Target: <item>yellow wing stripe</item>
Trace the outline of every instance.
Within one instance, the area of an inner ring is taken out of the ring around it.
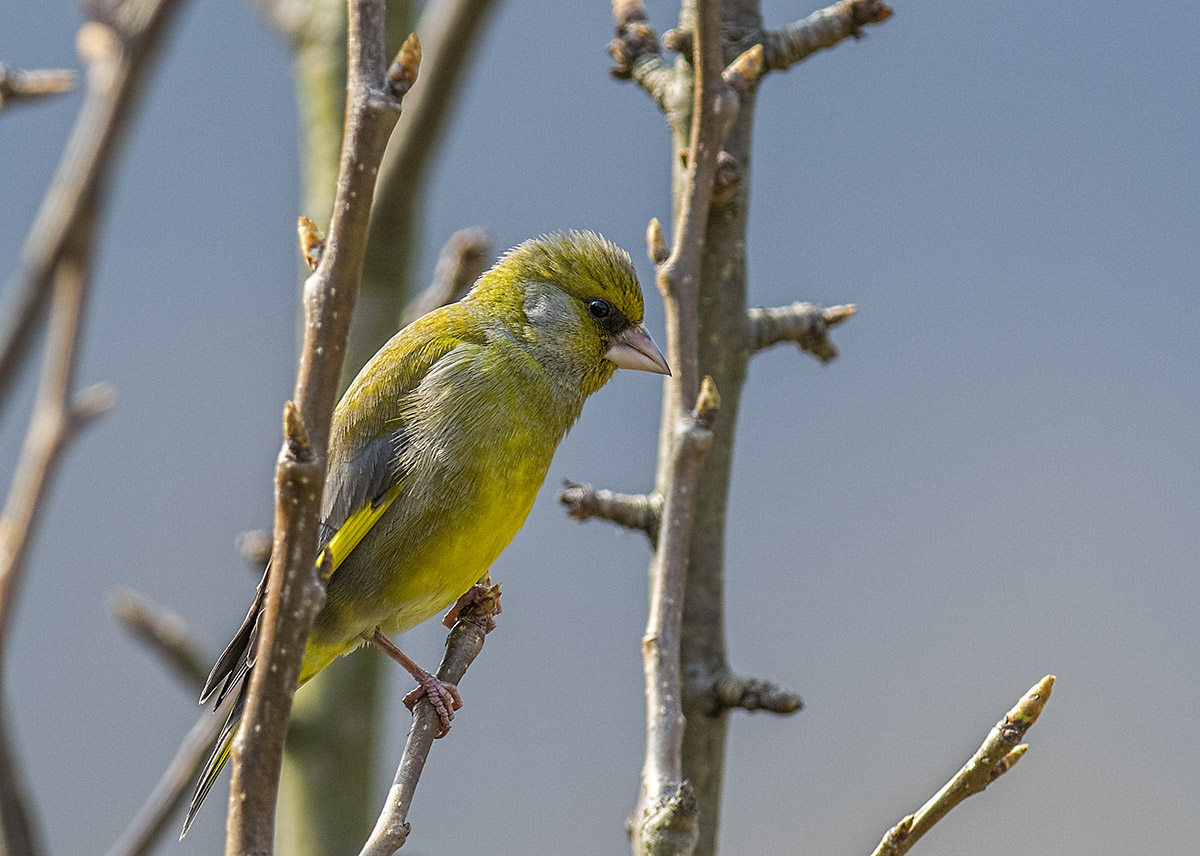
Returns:
[[[318,557],[317,564],[321,565],[326,553],[330,556],[332,566],[331,571],[335,571],[361,541],[400,494],[401,484],[396,484],[386,492],[378,503],[371,503],[351,515],[332,537]]]

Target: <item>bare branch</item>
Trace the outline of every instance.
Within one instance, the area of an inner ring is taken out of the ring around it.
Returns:
[[[317,536],[330,426],[367,239],[370,210],[379,163],[399,115],[403,95],[413,83],[420,60],[420,43],[411,35],[390,67],[385,52],[384,3],[380,0],[352,0],[349,5],[347,111],[336,199],[325,251],[304,287],[305,328],[294,397],[284,410],[284,442],[276,469],[275,543],[256,652],[257,668],[251,670],[245,709],[232,751],[232,772],[226,854],[270,854],[273,842],[275,807],[284,739],[307,633],[325,597],[316,563]]]
[[[657,541],[663,502],[662,496],[656,492],[635,495],[616,493],[605,489],[597,490],[588,485],[565,480],[563,489],[558,496],[559,502],[566,507],[568,516],[580,522],[593,518],[610,521],[625,528],[645,532],[653,547]]]
[[[190,631],[185,621],[177,614],[155,603],[145,596],[131,589],[121,589],[111,594],[109,606],[114,615],[135,637],[163,659],[171,669],[198,693],[206,681],[211,661],[199,642]]]
[[[188,733],[154,789],[119,838],[109,849],[106,856],[147,856],[160,841],[173,817],[191,791],[200,768],[211,752],[215,741],[231,707],[235,702],[235,696],[230,695],[213,714],[205,710]]]
[[[383,809],[370,836],[361,851],[359,856],[390,856],[403,846],[410,830],[406,819],[412,799],[429,752],[440,727],[439,716],[426,695],[417,704],[413,712],[413,721],[398,768]],[[495,626],[491,616],[498,611],[499,588],[496,584],[485,594],[462,607],[446,641],[446,650],[436,675],[438,680],[457,685],[471,664],[481,651],[490,626]]]
[[[779,714],[793,714],[804,707],[799,695],[783,689],[768,681],[754,678],[744,678],[731,674],[725,676],[714,685],[711,690],[714,702],[713,714],[730,709],[741,709],[749,711],[764,710]]]
[[[90,20],[79,30],[78,49],[88,66],[86,98],[56,173],[23,246],[19,267],[5,285],[0,313],[0,400],[5,398],[12,381],[27,356],[30,337],[46,307],[54,269],[91,206],[103,198],[122,131],[127,127],[136,98],[149,66],[149,60],[162,41],[178,8],[184,4],[179,0],[125,0],[111,11],[125,24],[118,29]]]
[[[1027,747],[1019,743],[1025,733],[1037,720],[1048,701],[1055,679],[1054,675],[1047,675],[1031,688],[992,730],[973,756],[945,786],[914,814],[906,817],[885,834],[872,856],[901,856],[952,809],[968,797],[980,792],[1017,762]]]
[[[863,26],[884,22],[892,15],[892,9],[880,0],[840,0],[835,3],[781,29],[767,33],[765,43],[765,70],[784,70],[822,49],[831,47],[847,37],[861,38]]]
[[[0,63],[0,111],[16,103],[40,100],[71,91],[77,83],[77,74],[72,70],[64,69],[23,71]]]
[[[837,351],[828,335],[828,328],[841,323],[855,314],[858,308],[853,304],[842,305],[826,308],[808,302],[796,302],[788,306],[767,308],[753,307],[748,310],[751,348],[756,352],[782,342],[792,342],[802,349],[810,352],[825,364],[837,357]]]
[[[442,248],[435,270],[432,283],[407,305],[401,320],[402,327],[440,307],[456,301],[464,295],[488,266],[492,255],[491,241],[486,231],[480,227],[472,227],[456,231]]]

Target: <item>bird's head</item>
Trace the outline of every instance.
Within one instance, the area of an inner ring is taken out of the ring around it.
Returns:
[[[617,367],[670,374],[666,361],[642,325],[644,306],[642,292],[628,253],[594,232],[555,233],[526,241],[505,254],[476,284],[471,299],[482,301],[521,329],[519,334],[546,366],[575,374],[586,395],[592,393],[607,381]]]

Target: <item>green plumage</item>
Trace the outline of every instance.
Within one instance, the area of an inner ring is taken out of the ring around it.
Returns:
[[[338,563],[306,646],[300,677],[301,685],[339,656],[360,645],[378,627],[387,635],[405,631],[451,605],[482,577],[524,522],[561,439],[579,416],[585,400],[611,377],[618,365],[663,372],[666,365],[641,326],[644,299],[628,254],[591,232],[552,235],[526,242],[505,255],[460,302],[431,312],[395,335],[361,370],[333,414],[321,538]],[[203,698],[245,689],[265,581],[245,623],[212,672]],[[240,698],[193,800],[188,825],[223,764],[241,709]],[[383,508],[358,541],[357,529]]]

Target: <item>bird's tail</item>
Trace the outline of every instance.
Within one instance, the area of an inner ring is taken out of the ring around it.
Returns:
[[[243,681],[235,702],[221,730],[213,750],[197,783],[180,836],[181,841],[189,830],[201,806],[213,787],[221,771],[229,760],[233,738],[242,715],[249,681]]]
[[[194,792],[180,838],[186,835],[200,807],[229,758],[234,735],[241,718],[248,690],[250,673],[253,668],[259,618],[265,601],[267,574],[265,572],[253,602],[245,620],[215,665],[200,696],[201,705],[215,694],[215,705],[219,708],[226,696],[236,689],[237,695]]]

